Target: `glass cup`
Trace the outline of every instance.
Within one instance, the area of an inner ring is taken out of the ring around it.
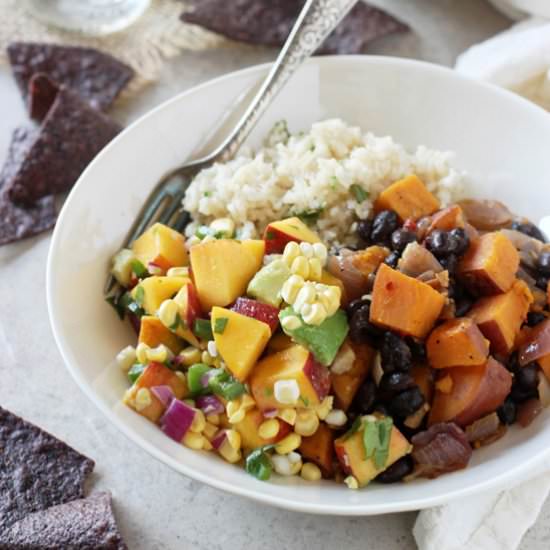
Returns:
[[[94,35],[105,35],[125,29],[139,18],[145,11],[150,4],[150,0],[24,0],[28,11],[35,17],[48,24],[68,30]]]

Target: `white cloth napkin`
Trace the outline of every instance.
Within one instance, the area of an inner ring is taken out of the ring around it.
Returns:
[[[488,81],[512,90],[550,110],[550,20],[538,18],[530,18],[515,25],[508,30],[484,42],[470,48],[458,57],[455,68],[459,72],[465,75]]]

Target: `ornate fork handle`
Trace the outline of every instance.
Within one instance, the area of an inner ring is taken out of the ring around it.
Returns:
[[[232,132],[224,142],[213,155],[217,161],[225,161],[232,157],[241,146],[273,100],[301,64],[315,52],[327,37],[357,2],[357,0],[307,0],[305,5],[274,65],[263,84],[243,116]]]

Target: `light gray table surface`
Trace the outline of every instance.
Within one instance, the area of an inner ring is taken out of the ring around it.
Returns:
[[[320,550],[334,548],[381,550],[412,550],[415,546],[411,531],[416,514],[408,513],[362,518],[320,517],[275,509],[220,492],[181,476],[153,459],[118,432],[80,391],[69,375],[56,348],[48,322],[45,292],[45,265],[50,236],[46,235],[0,250],[0,404],[49,430],[97,461],[92,488],[112,490],[121,529],[131,550],[181,549],[194,548],[201,550],[244,548],[270,550],[312,548]],[[370,50],[374,53],[413,57],[452,66],[457,53],[507,27],[510,23],[482,0],[377,0],[376,4],[387,7],[410,24],[413,30],[410,34],[382,39]],[[199,53],[184,53],[166,65],[158,82],[118,109],[117,118],[128,123],[159,103],[190,87],[227,72],[273,59],[275,51],[241,46]],[[4,157],[12,128],[26,120],[21,103],[8,71],[0,67],[0,160]],[[527,533],[521,550],[547,550],[550,546],[550,505],[548,501],[536,525]]]

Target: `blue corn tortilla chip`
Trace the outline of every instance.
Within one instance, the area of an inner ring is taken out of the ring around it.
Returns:
[[[29,114],[32,119],[41,122],[46,116],[50,108],[53,104],[58,91],[58,86],[44,73],[36,73],[31,79],[29,83],[29,91],[28,104]]]
[[[43,430],[0,407],[0,533],[5,533],[9,527],[29,514],[84,497],[85,483],[94,467],[94,462]]]
[[[231,0],[192,0],[187,3],[191,9],[182,14],[181,19],[185,22],[195,24],[234,40],[252,44],[279,47],[283,45],[298,15],[306,0]],[[318,52],[324,54],[356,54],[363,53],[371,41],[391,33],[402,32],[408,29],[406,25],[384,11],[359,2],[326,40]]]
[[[52,507],[44,511],[33,513],[13,525],[4,533],[0,535],[0,549],[23,550],[127,550],[127,548],[117,527],[111,504],[111,497],[109,493],[98,493],[87,498]]]
[[[15,42],[8,45],[7,52],[13,73],[24,99],[27,100],[30,82],[33,76],[38,73],[44,73],[52,80],[59,85],[66,86],[96,109],[107,110],[123,89],[134,76],[133,69],[106,53],[90,48],[63,46],[52,44],[25,42]]]
[[[68,191],[74,184],[84,169],[109,141],[118,134],[121,129],[119,125],[99,111],[91,107],[66,87],[60,87],[54,97],[48,90],[47,96],[54,102],[47,110],[47,114],[40,127],[36,138],[28,150],[17,171],[5,184],[10,199],[16,204],[29,207],[33,206],[35,202],[43,197]],[[50,90],[52,83],[45,75],[38,75],[34,81],[45,80],[42,89]],[[40,109],[46,109],[47,101]]]
[[[54,226],[57,215],[53,196],[41,198],[32,208],[23,209],[13,203],[9,198],[5,189],[2,189],[5,183],[13,178],[25,157],[28,150],[35,138],[35,130],[27,128],[17,128],[13,133],[7,157],[0,174],[0,245],[2,245],[35,235],[47,230]]]

